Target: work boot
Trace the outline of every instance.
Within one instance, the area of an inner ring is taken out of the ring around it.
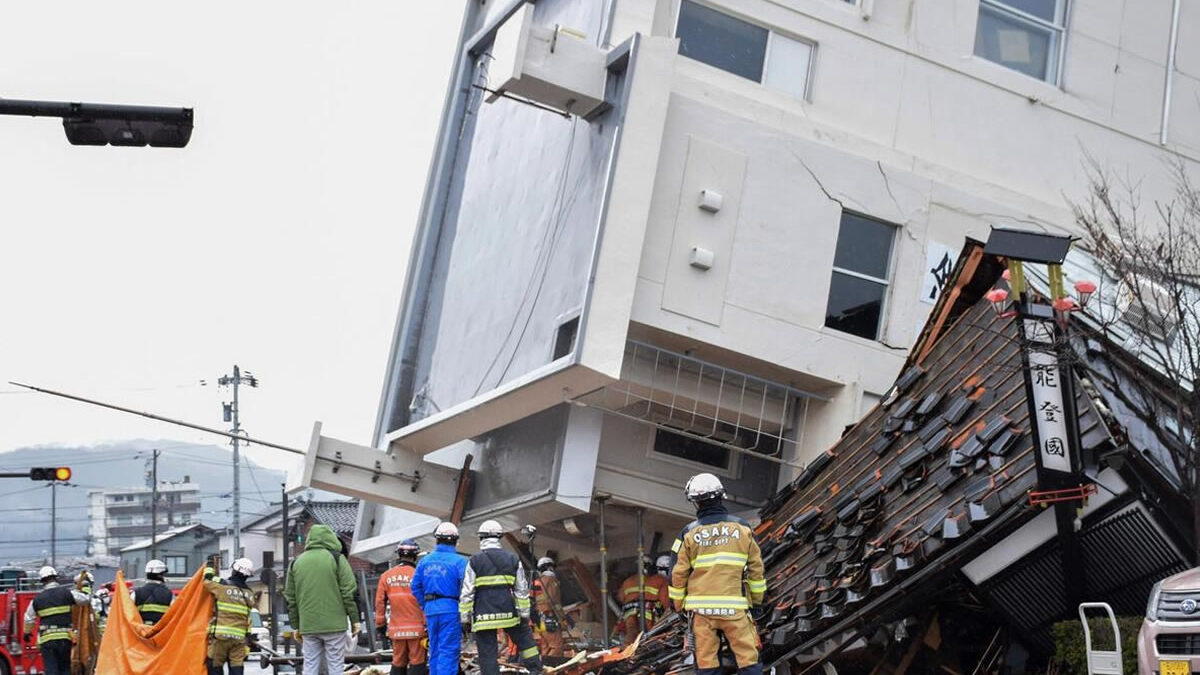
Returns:
[[[224,668],[221,666],[214,666],[210,664],[207,667],[208,675],[224,675]]]
[[[408,666],[408,675],[428,675],[428,666],[425,662],[421,664],[415,664]]]
[[[244,666],[232,666],[232,664],[229,668],[229,675],[243,675],[244,671]]]
[[[390,675],[407,675],[408,671],[408,667],[404,666],[398,666],[394,665],[391,666]]]

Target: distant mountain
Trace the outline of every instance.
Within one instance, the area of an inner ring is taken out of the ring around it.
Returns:
[[[150,455],[153,448],[159,448],[158,477],[160,481],[190,481],[199,484],[202,509],[196,519],[214,528],[226,527],[231,520],[232,454],[229,447],[161,441],[134,440],[86,447],[66,446],[39,446],[0,453],[0,471],[22,471],[34,466],[69,466],[73,473],[70,483],[56,487],[58,556],[81,555],[87,553],[88,517],[88,493],[94,490],[149,486]],[[0,481],[0,554],[0,565],[12,560],[26,561],[49,556],[51,531],[51,489],[47,483],[11,478]],[[243,453],[241,460],[242,522],[280,501],[284,473],[251,464]]]

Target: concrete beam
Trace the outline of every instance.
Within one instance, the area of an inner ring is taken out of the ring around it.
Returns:
[[[440,518],[448,516],[452,509],[459,471],[423,461],[421,455],[395,447],[387,453],[372,447],[354,444],[321,435],[321,422],[315,422],[299,485],[289,485],[289,490],[311,487]]]

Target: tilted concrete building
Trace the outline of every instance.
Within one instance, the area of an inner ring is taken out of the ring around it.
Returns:
[[[546,547],[594,561],[599,495],[613,505],[645,510],[646,531],[670,537],[691,513],[681,491],[687,476],[706,469],[724,477],[733,503],[747,509],[760,504],[877,402],[893,382],[967,235],[983,240],[992,224],[1070,232],[1072,200],[1086,199],[1088,161],[1140,181],[1146,203],[1171,191],[1168,159],[1193,168],[1200,151],[1200,51],[1186,38],[1200,29],[1200,8],[1167,0],[1089,3],[1060,0],[546,0],[469,2],[410,263],[376,428],[376,448],[356,447],[314,433],[304,483],[365,498],[355,549],[382,558],[400,538],[426,532],[453,509],[464,459],[473,456],[470,487],[460,493],[465,524],[496,516],[509,525],[538,524]],[[608,510],[615,552],[629,554],[633,534],[630,510]]]

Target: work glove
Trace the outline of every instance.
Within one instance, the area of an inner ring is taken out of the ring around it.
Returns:
[[[766,605],[759,604],[753,606],[750,610],[751,617],[756,623],[761,622],[766,615]]]
[[[25,633],[23,636],[23,640],[25,644],[28,644],[32,642],[33,638],[33,637],[31,633]]]
[[[384,641],[387,637],[387,631],[386,626],[376,626],[376,634],[379,641]]]
[[[212,580],[216,576],[216,572],[210,567],[206,567],[204,570],[204,580]]]
[[[359,622],[353,622],[351,626],[351,631],[352,635],[357,636],[361,633],[362,629],[362,624]]]

